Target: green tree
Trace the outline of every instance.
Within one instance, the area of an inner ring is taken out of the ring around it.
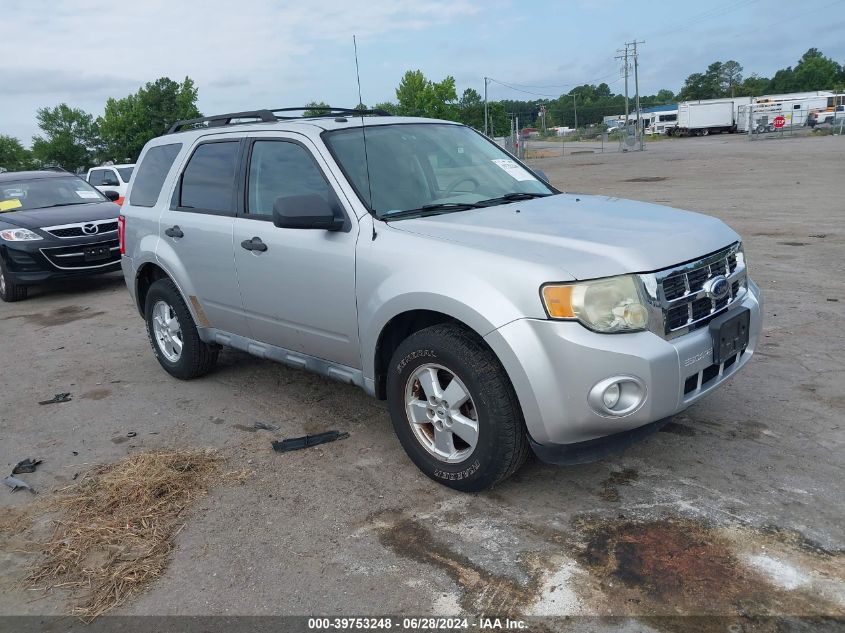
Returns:
[[[798,90],[805,91],[811,91],[833,89],[839,84],[842,67],[832,59],[825,56],[815,48],[810,48],[803,56],[795,68],[794,73],[795,84]]]
[[[302,116],[305,117],[315,117],[320,116],[330,110],[330,105],[320,101],[318,102],[314,101],[309,102],[305,106],[309,109],[304,110]]]
[[[770,81],[766,89],[767,93],[788,93],[798,90],[794,72],[791,66],[777,71]]]
[[[63,103],[53,108],[40,108],[37,112],[37,122],[43,134],[34,136],[32,140],[32,154],[40,163],[60,166],[70,171],[76,171],[90,165],[100,145],[100,140],[96,124],[92,115]]]
[[[202,116],[196,106],[198,91],[193,81],[187,76],[181,84],[169,78],[165,77],[148,83],[133,94],[120,99],[108,98],[103,116],[96,119],[103,142],[103,147],[100,158],[121,162],[125,160],[136,161],[146,141],[164,134],[178,120],[196,118]]]
[[[676,98],[674,93],[670,90],[666,89],[660,89],[655,97],[659,104],[666,104],[674,102]]]
[[[374,107],[374,109],[383,110],[393,115],[398,115],[398,106],[391,102],[383,102],[377,103]]]
[[[458,101],[459,119],[462,123],[478,130],[482,130],[484,125],[484,104],[481,96],[474,88],[466,88]]]
[[[20,171],[33,168],[33,159],[30,151],[25,148],[17,138],[6,135],[0,135],[0,167],[9,171]]]
[[[424,93],[429,82],[420,70],[409,71],[405,73],[396,90],[397,103],[397,112],[403,116],[423,116],[424,112]]]
[[[721,91],[723,96],[734,96],[738,87],[742,82],[742,76],[743,68],[741,64],[733,60],[729,60],[722,65],[721,70]]]

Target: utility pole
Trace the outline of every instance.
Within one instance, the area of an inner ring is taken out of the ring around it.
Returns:
[[[489,78],[484,76],[484,134],[487,136],[493,136],[490,134],[488,134],[488,88]]]
[[[615,59],[623,60],[623,67],[625,82],[624,81],[625,91],[625,126],[627,130],[629,111],[628,84],[629,63],[628,62],[628,45],[626,42],[624,52],[621,48],[616,51],[620,54],[615,57]]]
[[[629,45],[633,46],[634,72],[635,80],[636,102],[636,128],[639,139],[640,150],[644,150],[644,143],[642,126],[642,122],[640,116],[640,104],[638,84],[638,58],[637,45],[646,43],[643,41],[636,41],[636,40],[631,43],[626,43],[626,49]]]

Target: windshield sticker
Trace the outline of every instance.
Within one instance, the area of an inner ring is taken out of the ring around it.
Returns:
[[[96,193],[92,191],[77,190],[76,193],[80,198],[87,199],[99,199],[100,196]]]
[[[0,201],[0,212],[5,212],[10,211],[21,208],[23,203],[18,199],[12,199],[8,200]]]
[[[529,172],[512,160],[508,159],[493,159],[492,162],[506,172],[517,181],[537,180]]]

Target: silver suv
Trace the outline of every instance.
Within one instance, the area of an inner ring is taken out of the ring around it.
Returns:
[[[145,146],[119,219],[122,265],[128,287],[146,321],[153,352],[164,369],[181,380],[201,376],[212,368],[223,345],[350,383],[388,403],[394,429],[407,454],[428,477],[453,488],[472,492],[493,486],[518,470],[531,450],[546,462],[569,464],[595,460],[646,435],[732,377],[753,355],[761,326],[761,293],[748,276],[740,236],[716,218],[645,203],[559,192],[523,163],[474,130],[451,122],[342,110],[305,118],[287,110],[262,110],[183,121]]]

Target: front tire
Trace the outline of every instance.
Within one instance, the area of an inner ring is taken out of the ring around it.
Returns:
[[[454,324],[439,324],[416,332],[400,344],[394,354],[388,371],[387,390],[389,408],[394,429],[403,447],[411,459],[428,477],[448,487],[465,492],[477,492],[494,486],[515,473],[526,460],[529,450],[521,408],[506,372],[492,351],[472,332]]]
[[[184,380],[189,380],[206,374],[214,367],[220,349],[201,341],[196,326],[184,300],[173,282],[168,279],[162,279],[152,284],[147,294],[145,304],[145,317],[148,336],[154,353],[161,366],[174,377]]]
[[[27,298],[28,294],[28,287],[21,285],[12,283],[9,278],[5,264],[1,256],[0,258],[0,300],[7,302],[15,302]]]

